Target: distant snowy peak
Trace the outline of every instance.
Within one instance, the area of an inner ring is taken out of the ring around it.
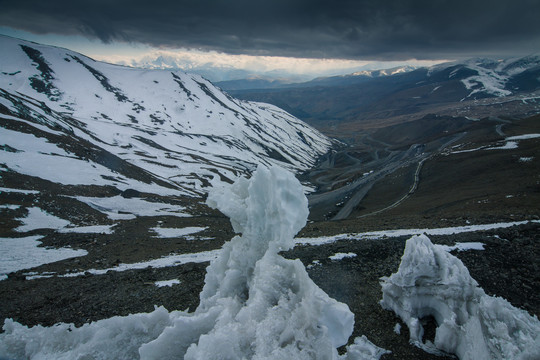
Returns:
[[[131,62],[131,66],[138,67],[150,69],[182,69],[184,64],[180,62],[176,59],[169,56],[164,55],[160,55],[154,59],[148,59],[142,63]]]
[[[540,87],[540,55],[532,55],[527,57],[498,60],[483,58],[475,58],[460,62],[456,62],[440,64],[430,68],[428,74],[432,76],[441,72],[447,72],[449,79],[454,78],[460,80],[469,92],[469,97],[482,96],[508,96],[520,91],[524,91],[535,90]]]
[[[158,51],[137,59],[123,60],[119,61],[113,58],[110,60],[115,64],[143,69],[155,69],[180,70],[200,75],[208,79],[214,83],[227,82],[241,80],[252,80],[253,78],[268,81],[276,81],[288,83],[311,80],[311,75],[291,73],[285,69],[267,71],[263,70],[257,70],[252,67],[249,70],[236,67],[222,62],[222,60],[212,54],[207,54],[201,53],[192,57],[185,54],[176,54],[172,52],[165,52]]]
[[[414,70],[418,68],[414,66],[406,65],[408,66],[402,66],[388,69],[370,70],[366,70],[353,73],[349,75],[344,76],[359,76],[374,77],[389,76],[409,72]]]
[[[384,78],[395,76],[412,72],[418,68],[414,66],[407,65],[388,69],[368,70],[364,70],[342,75],[323,77],[319,77],[303,83],[290,84],[282,87],[297,87],[299,88],[315,86],[344,86],[355,85],[370,81],[377,81]]]
[[[326,152],[331,145],[330,140],[311,127],[275,106],[237,100],[224,93],[204,78],[179,71],[134,69],[100,62],[68,50],[0,36],[0,114],[1,121],[19,121],[33,127],[32,133],[61,134],[99,149],[166,182],[171,186],[201,193],[208,179],[216,175],[221,179],[231,179],[239,174],[248,173],[259,164],[277,164],[295,172],[310,168],[319,156]],[[25,152],[24,144],[12,143],[12,148]],[[4,155],[0,162],[13,170],[14,164],[6,163]],[[77,156],[68,149],[65,156]],[[47,142],[55,142],[51,135]],[[27,171],[19,166],[19,172]],[[105,179],[112,178],[104,173]]]

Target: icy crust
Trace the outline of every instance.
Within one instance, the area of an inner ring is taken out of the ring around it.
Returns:
[[[525,311],[515,308],[503,298],[489,296],[481,289],[460,260],[447,252],[442,247],[432,244],[428,236],[420,235],[408,239],[398,272],[382,279],[383,298],[380,304],[386,309],[394,311],[409,327],[411,342],[427,351],[436,353],[440,350],[455,354],[461,359],[540,359],[540,322]],[[422,343],[423,329],[419,319],[432,315],[438,324],[434,343]]]
[[[365,337],[358,337],[347,349],[347,354],[339,356],[336,348],[347,343],[353,330],[354,316],[347,305],[332,299],[310,279],[300,260],[287,260],[278,253],[294,246],[293,236],[305,225],[308,213],[307,204],[301,185],[292,174],[278,167],[267,168],[259,167],[250,180],[242,178],[232,185],[215,189],[209,196],[208,203],[229,216],[236,232],[242,233],[224,245],[217,259],[208,267],[199,307],[192,313],[176,311],[169,313],[162,307],[149,314],[139,314],[102,320],[76,328],[68,324],[61,324],[48,328],[37,326],[30,329],[8,319],[0,336],[0,358],[23,359],[207,359],[378,359],[386,351],[374,345]]]

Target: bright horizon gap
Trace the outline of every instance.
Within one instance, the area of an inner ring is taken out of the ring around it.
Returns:
[[[281,72],[315,77],[322,76],[344,75],[363,70],[379,70],[408,65],[420,67],[436,65],[450,60],[420,60],[412,59],[404,61],[377,61],[355,60],[328,58],[321,59],[315,58],[272,56],[263,56],[236,54],[228,54],[215,51],[205,51],[194,49],[180,49],[174,50],[152,49],[147,52],[135,56],[90,54],[94,59],[111,63],[135,67],[166,68],[175,66],[167,66],[167,62],[177,64],[179,68],[187,71],[196,70],[201,67],[209,67],[226,70],[242,70],[259,74],[277,73]]]
[[[96,60],[114,64],[140,68],[171,69],[177,68],[189,72],[199,73],[209,77],[211,81],[219,81],[259,77],[271,79],[288,79],[292,81],[305,81],[319,77],[345,75],[364,70],[379,70],[408,65],[418,67],[431,66],[452,60],[447,59],[433,60],[421,60],[411,59],[402,61],[388,60],[375,61],[333,58],[316,58],[231,54],[215,51],[182,48],[176,49],[162,49],[139,43],[117,42],[106,44],[98,40],[92,40],[80,35],[35,34],[28,32],[0,26],[0,34],[48,45],[57,46],[81,53]]]

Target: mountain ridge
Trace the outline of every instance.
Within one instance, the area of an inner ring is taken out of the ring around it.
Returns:
[[[49,153],[37,150],[33,160],[53,163],[60,167],[62,161],[79,161],[83,168],[101,167],[94,177],[102,185],[113,185],[125,191],[128,176],[135,176],[155,184],[167,193],[174,189],[183,195],[201,197],[213,176],[225,182],[252,171],[259,163],[268,165],[277,164],[294,172],[302,171],[312,166],[318,157],[330,148],[331,140],[301,121],[272,105],[236,100],[202,77],[178,71],[136,69],[103,63],[65,49],[37,44],[4,36],[0,38],[1,45],[4,50],[0,56],[0,109],[3,127],[10,133],[3,141],[4,148],[12,147],[18,152],[3,152],[2,161],[4,168],[27,174],[39,175],[31,164],[17,163],[27,149],[18,140],[25,137],[15,132],[22,126],[28,135],[33,134],[44,147],[55,143],[59,148]],[[137,181],[129,185],[147,191],[151,190]],[[63,182],[51,174],[49,180]],[[136,176],[134,168],[142,170]]]
[[[429,114],[435,114],[453,116],[464,116],[477,119],[496,115],[504,102],[508,116],[531,116],[540,112],[539,100],[540,82],[540,56],[533,55],[528,57],[517,59],[498,60],[472,59],[465,61],[439,64],[429,68],[423,67],[392,75],[375,77],[357,76],[333,77],[292,87],[275,89],[229,90],[230,94],[245,100],[260,101],[274,104],[307,122],[331,136],[339,138],[349,137],[352,131],[356,132],[414,120]]]
[[[319,188],[308,196],[311,218],[287,258],[300,260],[313,280],[331,296],[348,305],[355,315],[354,336],[366,335],[375,344],[391,351],[390,358],[423,360],[442,359],[410,344],[407,330],[399,332],[395,314],[380,307],[381,292],[380,279],[397,270],[406,240],[413,233],[432,233],[434,241],[451,249],[466,241],[485,244],[484,251],[455,251],[484,290],[536,315],[540,314],[536,261],[538,257],[539,115],[521,120],[508,115],[513,111],[534,110],[539,96],[529,92],[502,97],[492,96],[459,102],[468,91],[458,77],[478,75],[469,69],[449,68],[416,88],[407,87],[410,82],[426,80],[427,69],[377,79],[378,87],[349,94],[334,91],[333,97],[315,95],[322,108],[341,95],[371,108],[366,117],[376,115],[372,130],[361,132],[347,122],[338,134],[349,136],[355,143],[327,152],[310,171],[303,172],[331,141],[274,106],[232,100],[203,79],[179,72],[151,72],[101,64],[66,50],[53,50],[61,56],[52,56],[46,47],[26,43],[14,45],[17,60],[4,67],[7,55],[0,52],[0,237],[17,247],[3,256],[17,268],[0,268],[0,320],[10,318],[25,326],[52,326],[61,321],[79,326],[115,316],[152,312],[155,306],[192,311],[198,306],[206,267],[221,245],[236,235],[227,218],[201,203],[208,188],[249,173],[256,161],[285,166]],[[34,263],[25,261],[67,249],[71,257]],[[463,111],[476,103],[475,117],[442,115],[433,110]],[[428,339],[434,332],[436,319],[425,318]],[[536,80],[520,73],[533,89]],[[477,119],[482,106],[490,116]],[[435,112],[422,118],[421,111]]]

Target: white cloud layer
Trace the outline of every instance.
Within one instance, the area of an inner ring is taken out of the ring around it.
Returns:
[[[194,49],[180,49],[174,50],[151,49],[134,55],[122,54],[105,55],[101,54],[88,54],[98,60],[128,66],[148,68],[178,68],[188,72],[202,73],[207,76],[213,81],[217,81],[255,77],[262,77],[271,79],[286,78],[295,81],[303,81],[322,76],[330,76],[347,74],[362,70],[382,69],[405,65],[420,66],[430,66],[443,61],[419,60],[372,62],[360,60],[303,58],[275,56],[236,55],[213,51],[205,51]]]
[[[190,48],[160,48],[134,42],[116,41],[106,43],[80,35],[36,34],[26,31],[0,26],[0,34],[60,47],[79,52],[96,60],[132,67],[170,69],[180,69],[202,75],[212,81],[219,81],[259,77],[269,79],[284,79],[293,82],[307,81],[317,77],[342,75],[364,70],[372,70],[385,69],[404,65],[419,66],[429,66],[449,60],[426,60],[372,61],[353,59],[329,58],[324,59],[318,58],[274,56],[263,56],[239,54],[228,54],[218,51],[208,51]]]

